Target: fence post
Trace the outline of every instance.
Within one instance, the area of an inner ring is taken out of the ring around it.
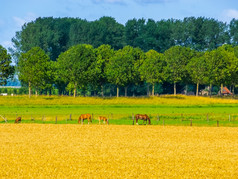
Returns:
[[[109,119],[110,115],[108,113],[107,125],[109,125]]]
[[[163,126],[165,126],[165,120],[163,120]]]
[[[70,115],[70,119],[72,122],[72,117],[71,119],[72,115],[71,113]]]
[[[57,125],[57,115],[56,118],[56,122],[55,122]]]
[[[207,120],[209,123],[209,116],[207,112]]]
[[[158,123],[160,120],[159,114],[157,114],[157,126],[158,124]]]
[[[131,125],[134,125],[134,114],[132,112],[132,116],[133,124]]]
[[[219,127],[219,121],[217,119],[217,127]]]
[[[229,123],[231,121],[231,117],[229,113]]]
[[[181,114],[181,121],[185,120],[184,119],[183,114]]]
[[[192,126],[192,120],[190,120],[190,126]]]

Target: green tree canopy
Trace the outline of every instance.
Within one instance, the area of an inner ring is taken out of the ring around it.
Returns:
[[[172,47],[166,51],[165,52],[165,57],[167,65],[166,70],[166,74],[169,80],[174,83],[174,95],[176,95],[176,83],[177,83],[183,80],[183,78],[186,78],[187,72],[187,71],[186,67],[190,60],[194,55],[194,51],[189,48],[185,47],[177,46],[173,46],[175,47]]]
[[[82,45],[77,45],[72,47],[68,50],[60,55],[58,59],[57,60],[58,73],[58,78],[59,78],[68,83],[71,83],[74,87],[74,98],[76,95],[76,91],[77,87],[81,88],[81,89],[85,87],[89,83],[91,82],[93,77],[94,77],[93,72],[92,65],[96,60],[96,59],[93,47],[91,45],[81,44]]]
[[[144,54],[142,50],[138,48],[134,48],[130,46],[125,46],[123,49],[116,51],[114,56],[110,59],[109,63],[106,68],[106,72],[108,80],[113,84],[117,85],[117,98],[119,95],[119,86],[124,87],[125,87],[125,96],[127,96],[127,88],[129,84],[135,84],[139,82],[140,78],[139,72],[139,68],[142,63],[144,59]]]
[[[159,53],[154,50],[150,50],[146,54],[145,53],[146,57],[140,69],[141,78],[147,82],[153,85],[152,92],[153,97],[154,95],[154,89],[155,83],[160,83],[164,81],[165,79],[164,69],[166,65],[165,58],[163,54]]]
[[[41,89],[43,89],[49,87],[51,80],[52,79],[53,79],[51,70],[54,70],[51,68],[53,68],[52,64],[51,64],[49,56],[39,47],[33,47],[33,48],[28,51],[29,52],[23,53],[21,54],[18,65],[19,76],[19,80],[24,83],[28,84],[29,90],[29,97],[31,97],[31,88],[34,87],[37,91]]]
[[[200,53],[198,54],[190,60],[187,66],[187,71],[188,69],[189,75],[190,75],[193,82],[197,84],[196,95],[197,97],[198,95],[199,89],[199,85],[202,84],[206,84],[208,76],[207,71],[208,73],[206,60],[202,53]]]
[[[14,73],[14,67],[10,64],[12,63],[11,59],[11,55],[7,53],[7,50],[3,47],[0,44],[0,85],[5,85],[7,81],[10,77],[13,77]]]
[[[92,82],[95,87],[100,86],[101,88],[101,95],[104,96],[104,92],[103,89],[104,85],[108,82],[107,77],[105,70],[106,66],[109,62],[109,59],[114,55],[114,51],[111,47],[110,45],[102,45],[95,49],[96,59],[96,61],[92,64],[94,69],[92,72],[94,77],[92,78]]]

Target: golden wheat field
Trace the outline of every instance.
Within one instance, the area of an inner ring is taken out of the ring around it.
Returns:
[[[238,175],[238,128],[178,127],[148,126],[86,125],[22,124],[0,124],[0,144],[1,148],[0,157],[0,178],[200,178],[236,178]]]
[[[127,105],[169,105],[173,106],[176,105],[200,105],[223,104],[238,104],[238,100],[234,99],[217,98],[201,97],[190,96],[180,95],[175,96],[171,95],[166,95],[158,97],[121,97],[117,98],[113,97],[111,98],[89,97],[76,97],[76,98],[68,96],[33,96],[30,98],[27,96],[21,95],[23,96],[0,96],[0,105],[16,106],[27,105],[122,105],[120,104]]]

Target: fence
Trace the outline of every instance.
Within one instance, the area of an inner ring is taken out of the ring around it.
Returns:
[[[151,125],[160,125],[167,126],[165,125],[186,126],[227,126],[238,127],[238,114],[215,114],[211,113],[201,114],[202,113],[196,114],[187,113],[181,114],[173,114],[148,114],[151,120]],[[41,114],[43,115],[35,114],[23,114],[13,113],[11,114],[0,114],[0,123],[14,123],[16,118],[21,117],[23,123],[33,123],[54,124],[77,124],[80,114],[69,114],[61,115]],[[98,116],[103,116],[107,118],[110,124],[121,125],[135,125],[135,119],[134,114],[112,114],[114,113],[100,114],[92,113],[92,124],[99,124]],[[145,124],[141,119],[137,122],[141,125]],[[86,119],[83,124],[88,123]]]

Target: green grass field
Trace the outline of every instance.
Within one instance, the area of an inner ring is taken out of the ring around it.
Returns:
[[[29,99],[27,96],[23,96],[5,97],[1,96],[0,99],[0,123],[5,123],[5,121],[2,117],[7,118],[8,123],[13,123],[17,116],[22,116],[22,123],[56,123],[56,117],[57,119],[57,124],[76,124],[80,114],[89,113],[93,115],[93,124],[98,124],[97,119],[99,115],[106,116],[109,120],[109,124],[126,124],[130,125],[133,123],[132,116],[138,113],[143,114],[147,114],[150,116],[153,125],[180,125],[191,126],[189,125],[198,126],[238,126],[238,101],[230,99],[218,99],[202,97],[172,96],[149,98],[104,98],[82,97],[78,97],[74,98],[70,97],[60,97],[56,96],[50,97],[40,96]],[[143,124],[141,120],[139,124]]]

